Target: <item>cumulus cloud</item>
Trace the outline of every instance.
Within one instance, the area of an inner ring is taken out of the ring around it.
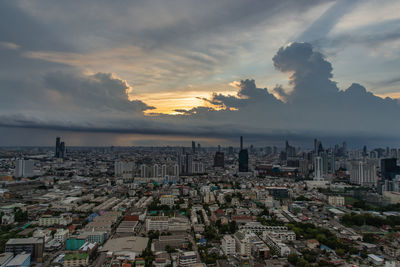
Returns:
[[[154,109],[154,107],[149,106],[138,100],[129,100],[129,94],[132,94],[133,89],[126,81],[119,78],[110,73],[98,73],[91,75],[87,75],[58,72],[52,72],[54,73],[49,73],[44,77],[45,85],[50,91],[56,92],[62,97],[62,101],[67,104],[76,106],[82,109],[86,109],[93,110],[97,112],[141,112],[145,110]]]
[[[185,113],[198,118],[207,118],[207,114],[213,117],[207,120],[229,121],[238,127],[246,127],[254,132],[261,133],[278,132],[285,133],[314,133],[322,135],[344,135],[348,134],[361,135],[394,135],[400,128],[396,121],[400,113],[400,106],[397,100],[389,98],[381,98],[366,90],[362,85],[355,83],[345,90],[340,90],[332,79],[332,64],[326,60],[323,54],[313,48],[311,44],[305,43],[292,43],[286,46],[281,47],[273,58],[273,62],[276,69],[289,74],[289,81],[294,89],[288,93],[281,85],[274,88],[270,92],[265,88],[257,88],[254,80],[242,80],[239,84],[239,90],[237,95],[227,95],[215,94],[207,101],[212,104],[224,108],[218,111],[203,110],[198,112],[189,111]],[[230,110],[232,106],[236,110]]]

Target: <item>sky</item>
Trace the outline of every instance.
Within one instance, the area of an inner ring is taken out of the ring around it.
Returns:
[[[244,135],[247,144],[264,145],[283,143],[286,138],[299,145],[311,144],[315,136],[331,144],[349,140],[355,145],[400,145],[400,72],[400,2],[396,0],[285,0],[281,1],[265,0],[166,0],[108,1],[0,0],[0,146],[31,145],[53,145],[56,136],[62,136],[68,145],[182,145],[194,140],[206,145],[237,145],[238,136]]]

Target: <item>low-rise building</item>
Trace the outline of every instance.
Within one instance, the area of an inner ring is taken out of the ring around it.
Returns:
[[[39,219],[39,226],[46,226],[61,225],[66,226],[72,223],[72,217],[68,214],[61,214],[60,216],[44,215]]]
[[[57,242],[64,243],[68,237],[69,233],[70,232],[66,229],[57,229],[56,233],[54,234],[54,238]]]
[[[160,203],[163,205],[167,205],[171,207],[174,206],[175,196],[173,195],[162,195],[160,198]]]
[[[197,263],[197,256],[196,252],[192,251],[187,251],[189,252],[184,252],[180,254],[179,259],[179,266],[191,266],[189,265],[193,264]]]
[[[167,231],[168,229],[168,217],[166,216],[151,216],[146,218],[146,229],[148,232],[151,231]]]
[[[89,255],[86,253],[73,253],[69,254],[66,254],[63,260],[63,266],[66,267],[74,267],[85,266],[89,266]]]
[[[345,198],[342,196],[329,196],[328,198],[328,202],[330,205],[337,206],[344,206],[345,204]]]
[[[31,259],[31,255],[28,253],[23,252],[23,253],[17,255],[10,261],[4,266],[8,267],[30,267]]]
[[[270,249],[282,257],[287,257],[290,253],[290,248],[286,245],[280,242],[279,240],[275,239],[269,235],[267,234],[263,236],[263,237]]]

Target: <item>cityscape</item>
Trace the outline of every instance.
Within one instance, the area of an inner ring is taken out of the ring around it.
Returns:
[[[55,147],[4,148],[0,150],[1,197],[1,248],[4,252],[0,257],[5,266],[112,266],[358,266],[384,265],[397,266],[400,255],[400,183],[399,148],[373,148],[348,149],[346,142],[327,148],[320,139],[313,139],[313,149],[304,149],[290,145],[289,141],[282,142],[282,146],[255,147],[246,143],[245,137],[240,136],[237,147],[204,147],[195,141],[181,147],[71,147],[60,137],[55,138]]]
[[[0,267],[360,267],[400,267],[400,0],[96,0],[74,1],[37,0],[0,0]]]

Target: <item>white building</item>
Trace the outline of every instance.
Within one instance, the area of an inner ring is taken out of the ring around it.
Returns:
[[[152,168],[152,178],[158,178],[160,175],[160,169],[158,164],[154,164]]]
[[[286,245],[282,243],[278,240],[274,238],[267,234],[263,235],[263,237],[264,241],[265,240],[267,244],[271,249],[273,251],[282,257],[287,257],[290,253],[290,248]]]
[[[283,241],[292,241],[296,240],[296,235],[295,233],[284,226],[265,226],[258,222],[250,222],[240,226],[239,229],[242,230],[250,231],[256,234],[268,235],[276,239]]]
[[[15,164],[14,176],[17,177],[30,177],[34,176],[34,161],[32,160],[16,159]]]
[[[168,223],[168,217],[166,216],[148,216],[146,220],[146,230],[149,231],[167,231],[168,229],[169,224]]]
[[[248,234],[242,231],[239,231],[234,234],[234,235],[236,251],[239,254],[243,256],[250,256],[251,254],[251,242],[250,242]]]
[[[69,231],[66,229],[57,229],[56,233],[54,235],[54,240],[59,241],[57,242],[63,243],[65,242],[69,235]]]
[[[163,164],[161,168],[161,177],[164,178],[167,176],[167,165],[165,164]]]
[[[43,215],[39,220],[39,226],[46,226],[61,225],[66,226],[72,223],[72,217],[68,214],[61,214],[60,216],[56,217],[54,217],[50,215]]]
[[[221,247],[225,255],[231,255],[235,254],[236,250],[236,243],[234,238],[230,235],[224,235],[224,236],[221,241]]]
[[[323,161],[322,157],[318,156],[314,158],[314,180],[316,181],[320,181],[324,180],[323,175]]]
[[[376,165],[374,161],[370,160],[371,161],[355,161],[351,163],[350,182],[358,185],[371,187],[376,186],[377,182],[377,176]]]

